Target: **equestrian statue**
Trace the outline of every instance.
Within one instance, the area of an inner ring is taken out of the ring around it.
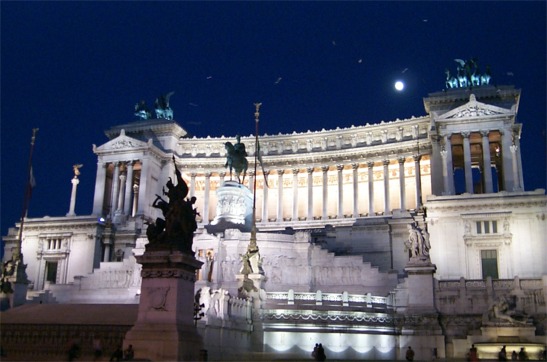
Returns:
[[[225,147],[227,154],[227,158],[225,166],[229,168],[230,172],[230,180],[232,180],[232,170],[235,170],[235,175],[237,178],[239,183],[243,183],[245,178],[246,172],[248,168],[248,162],[246,158],[247,154],[245,149],[245,145],[240,141],[240,137],[238,134],[236,137],[237,143],[233,144],[230,142],[225,142]],[[243,174],[242,178],[240,180],[240,174]]]

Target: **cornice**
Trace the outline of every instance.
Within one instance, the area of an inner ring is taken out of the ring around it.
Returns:
[[[260,136],[260,143],[263,156],[314,153],[325,151],[336,151],[367,146],[384,146],[403,141],[418,140],[428,139],[429,117],[421,117],[371,125],[357,126],[332,130],[310,131],[298,133]],[[223,137],[191,138],[183,138],[178,141],[178,156],[182,158],[194,157],[225,156],[225,151],[224,145],[226,141],[232,141],[236,138]],[[250,156],[254,155],[255,149],[255,138],[252,134],[241,138],[241,142],[245,143]]]

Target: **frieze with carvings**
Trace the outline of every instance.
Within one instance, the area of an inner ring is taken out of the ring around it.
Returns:
[[[478,117],[495,115],[502,114],[499,112],[495,112],[491,110],[479,107],[480,106],[474,105],[476,106],[470,106],[465,109],[458,112],[454,115],[450,117],[446,118],[447,119],[463,118]]]
[[[260,315],[262,321],[301,321],[305,322],[314,321],[341,322],[350,322],[354,324],[386,324],[391,325],[394,321],[394,317],[386,314],[365,313],[359,312],[344,314],[323,314],[307,311],[286,311],[285,313],[281,313],[278,311],[263,311]]]
[[[143,269],[141,273],[142,278],[179,278],[190,281],[195,282],[195,273],[191,273],[191,272],[179,269]]]

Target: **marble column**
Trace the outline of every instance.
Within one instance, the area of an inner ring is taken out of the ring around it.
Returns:
[[[390,200],[389,176],[389,167],[390,161],[388,160],[384,160],[383,163],[383,168],[384,190],[384,214],[386,215],[391,213]]]
[[[277,170],[278,180],[278,188],[277,209],[277,221],[282,223],[283,219],[283,177],[284,171],[283,169],[279,169]]]
[[[415,165],[415,173],[416,195],[416,210],[420,209],[422,205],[422,201],[421,180],[421,170],[420,165],[421,155],[414,155],[413,157]]]
[[[134,167],[132,161],[128,162],[127,162],[126,166],[127,172],[127,176],[125,188],[124,214],[129,216],[131,215],[132,207],[132,197],[133,187],[132,187]]]
[[[447,150],[443,147],[440,152],[441,158],[442,158],[443,176],[443,195],[448,195],[449,186],[448,171],[447,160],[448,154]]]
[[[463,138],[464,162],[465,178],[466,192],[472,194],[473,194],[473,189],[472,166],[471,154],[470,143],[470,132],[462,132],[461,134]]]
[[[514,182],[518,183],[518,189],[522,191],[525,189],[522,168],[521,150],[520,143],[520,139],[519,135],[515,133],[513,136],[513,143],[516,147],[516,151],[514,156],[515,156],[517,161],[518,175],[519,179]]]
[[[308,206],[307,213],[307,220],[313,220],[313,174],[314,168],[312,167],[308,167],[307,170],[307,182],[308,198],[307,202]]]
[[[202,221],[205,225],[209,223],[209,212],[210,190],[210,181],[211,173],[206,171],[205,175],[204,196],[204,208],[202,214]]]
[[[405,159],[404,157],[400,157],[399,159],[398,157],[399,169],[399,186],[400,209],[402,210],[406,210],[406,199],[405,178],[405,171],[404,167]]]
[[[360,216],[358,208],[359,202],[359,195],[358,178],[358,174],[359,164],[358,163],[352,163],[353,179],[353,217],[356,218]]]
[[[518,147],[514,144],[510,146],[510,148],[512,155],[512,169],[514,182],[513,191],[522,191],[522,188],[520,187],[519,180],[520,179],[518,169],[517,155]]]
[[[321,167],[322,173],[322,202],[323,200],[322,209],[322,219],[327,221],[328,217],[328,213],[327,215],[328,207],[328,174],[329,166],[323,166]]]
[[[118,198],[119,186],[119,179],[120,167],[119,163],[115,163],[114,170],[113,179],[112,177],[113,182],[111,200],[110,218],[114,218],[114,214],[117,209]]]
[[[139,185],[136,183],[135,183],[132,188],[133,188],[133,199],[132,212],[131,216],[135,216],[136,215],[138,210],[139,192]]]
[[[265,171],[264,172],[264,179],[265,181],[263,189],[263,194],[262,215],[262,222],[268,222],[268,189],[269,189],[266,185],[267,179],[269,175],[269,171],[267,170]]]
[[[150,182],[151,164],[152,162],[146,157],[141,160],[141,176],[139,180],[139,187],[137,215],[142,215],[146,212],[144,211],[149,209],[149,203],[147,203],[148,199],[147,195],[148,187],[148,183]]]
[[[295,168],[293,169],[292,170],[293,178],[292,182],[293,190],[292,214],[292,220],[294,221],[298,221],[298,177],[299,169]]]
[[[254,194],[255,188],[255,175],[254,171],[250,171],[248,172],[249,176],[249,188],[254,196],[255,192]]]
[[[374,206],[374,175],[373,170],[374,166],[374,162],[367,162],[368,170],[368,183],[369,203],[368,212],[369,216],[373,216],[375,215]]]
[[[122,214],[124,209],[125,192],[126,182],[126,175],[122,173],[119,177],[119,179],[120,189],[118,195],[118,206],[116,212],[118,214]]]
[[[454,178],[454,174],[453,159],[452,153],[451,134],[444,136],[444,149],[446,152],[446,164],[445,168],[447,181],[447,185],[444,191],[444,195],[451,195],[455,194]]]
[[[502,163],[503,187],[503,191],[513,191],[515,186],[514,173],[512,171],[513,165],[513,161],[512,159],[515,154],[511,152],[511,146],[513,145],[512,138],[512,131],[508,130],[500,130],[501,136],[501,147]]]
[[[338,194],[338,209],[337,216],[338,218],[342,218],[344,217],[343,212],[343,173],[344,165],[340,164],[336,166],[337,170],[337,174]]]
[[[98,162],[97,167],[95,187],[94,196],[93,209],[92,213],[96,216],[103,216],[104,196],[105,192],[106,172],[106,168],[107,164],[102,162]]]
[[[104,245],[103,262],[109,262],[110,260],[110,254],[111,246],[111,242],[106,240],[102,240],[104,241]]]
[[[482,138],[483,160],[483,174],[484,178],[483,178],[485,186],[485,193],[493,193],[492,169],[491,164],[491,159],[489,139],[488,134],[489,136],[489,131],[481,131]]]
[[[189,197],[191,197],[195,196],[195,192],[196,178],[197,174],[195,172],[191,172],[190,175],[191,179],[190,180],[190,184]]]
[[[79,183],[78,177],[74,176],[71,181],[72,185],[71,197],[69,210],[66,216],[74,216],[76,215],[74,211],[75,207],[77,190],[77,186]]]

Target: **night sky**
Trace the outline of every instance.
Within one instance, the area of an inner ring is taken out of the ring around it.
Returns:
[[[33,166],[36,183],[28,213],[29,217],[64,216],[69,210],[73,164],[82,163],[76,210],[77,215],[91,214],[97,159],[92,150],[92,144],[101,145],[107,141],[104,130],[136,119],[133,110],[138,101],[145,100],[152,110],[155,97],[172,91],[171,104],[176,120],[193,136],[249,135],[254,132],[254,102],[262,101],[260,134],[286,133],[346,127],[425,115],[422,97],[445,88],[445,69],[456,70],[455,58],[466,60],[476,56],[480,68],[491,65],[493,85],[513,85],[523,91],[517,120],[523,124],[522,145],[525,189],[530,190],[546,187],[546,2],[388,2],[11,2],[1,1],[1,235],[19,220],[22,208],[32,128],[39,128],[34,153]],[[407,84],[402,92],[396,92],[392,84],[399,79]]]

